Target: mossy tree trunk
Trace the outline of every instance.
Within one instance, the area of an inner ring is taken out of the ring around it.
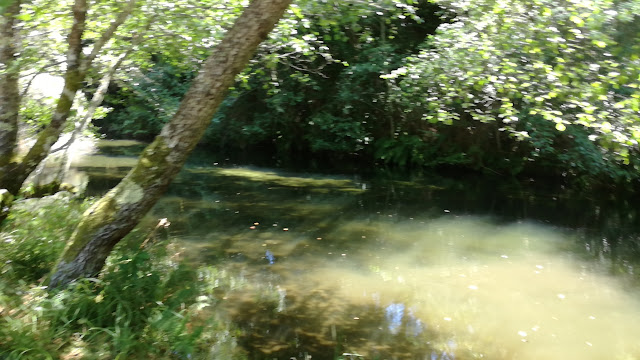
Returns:
[[[19,72],[16,66],[14,36],[14,28],[15,18],[19,12],[20,6],[20,1],[14,1],[6,10],[0,18],[0,116],[0,170],[2,170],[11,160],[17,139],[18,126],[17,125],[20,102],[20,98],[18,81],[19,77]]]
[[[51,288],[61,287],[78,278],[96,275],[102,268],[107,257],[115,245],[138,224],[140,220],[166,190],[170,183],[180,170],[190,153],[199,141],[224,97],[226,91],[233,83],[235,77],[247,64],[258,46],[269,34],[292,0],[253,0],[206,61],[183,99],[177,112],[152,143],[142,153],[137,164],[117,186],[110,191],[85,213],[54,270],[49,283]]]
[[[13,1],[0,16],[0,190],[2,187],[2,179],[9,171],[12,166],[12,161],[17,144],[18,123],[18,119],[20,104],[20,97],[18,80],[19,78],[19,72],[15,56],[16,50],[14,42],[15,34],[15,18],[19,13],[21,1]],[[0,224],[6,215],[12,203],[8,200],[14,198],[9,194],[0,195]],[[7,189],[2,193],[8,193]]]

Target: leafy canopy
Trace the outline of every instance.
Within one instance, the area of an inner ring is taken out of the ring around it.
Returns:
[[[640,1],[558,0],[469,0],[465,1],[439,0],[439,4],[446,9],[448,22],[439,27],[437,34],[427,40],[419,54],[407,57],[405,65],[383,76],[395,87],[395,101],[403,104],[409,113],[421,114],[423,119],[433,123],[441,122],[449,124],[465,116],[480,122],[499,122],[502,129],[523,140],[530,134],[519,124],[534,116],[554,123],[557,131],[563,131],[569,126],[581,126],[591,129],[591,139],[612,152],[616,158],[628,163],[630,151],[637,151],[640,138],[640,26]]]

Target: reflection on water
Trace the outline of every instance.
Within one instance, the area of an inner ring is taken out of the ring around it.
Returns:
[[[640,305],[634,271],[637,266],[638,230],[633,206],[617,212],[610,204],[582,200],[568,201],[559,194],[536,195],[517,189],[504,190],[471,182],[415,182],[365,181],[343,177],[320,177],[249,168],[186,168],[153,212],[152,217],[170,217],[174,237],[181,241],[191,262],[209,264],[237,275],[246,284],[225,295],[220,311],[242,330],[240,341],[252,359],[356,359],[639,359]]]
[[[381,357],[459,359],[485,358],[494,359],[622,359],[640,356],[636,335],[640,328],[640,304],[635,297],[635,290],[624,289],[621,282],[568,251],[569,237],[547,227],[531,224],[496,225],[484,219],[451,217],[422,222],[415,220],[378,224],[366,222],[377,229],[368,232],[372,238],[365,247],[352,251],[345,247],[338,253],[331,251],[332,246],[314,246],[315,239],[303,240],[304,253],[287,256],[277,266],[265,267],[248,259],[241,264],[246,274],[287,290],[287,311],[272,304],[273,313],[250,310],[269,303],[246,302],[252,292],[237,294],[230,310],[235,319],[246,326],[254,350],[285,356],[294,355],[297,349],[287,343],[295,340],[300,348],[315,351],[315,358],[332,358],[326,354],[336,347],[371,358]],[[343,228],[337,228],[322,241],[330,242],[332,237],[340,238]],[[270,246],[254,238],[260,246]]]
[[[393,349],[394,343],[400,338],[432,344],[427,350],[445,356],[466,359],[484,356],[491,359],[594,359],[636,357],[640,354],[635,335],[640,328],[640,304],[629,290],[625,291],[620,282],[582,262],[563,249],[569,239],[548,228],[530,224],[498,226],[482,220],[470,218],[437,219],[420,225],[410,221],[385,226],[378,236],[384,239],[372,248],[353,253],[304,272],[304,264],[291,260],[290,268],[298,268],[297,277],[286,277],[285,286],[304,292],[323,290],[330,293],[336,316],[353,317],[361,321],[368,315],[366,310],[375,309],[384,314],[381,324],[386,324],[388,338],[376,339],[374,343],[363,342],[358,348],[358,353],[371,357],[376,356],[375,346],[388,341],[389,353],[379,350],[378,355],[386,356],[401,349]],[[341,304],[348,304],[366,312],[343,314]],[[410,352],[416,358],[423,358],[417,352]]]

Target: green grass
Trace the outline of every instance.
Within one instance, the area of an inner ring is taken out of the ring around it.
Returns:
[[[102,273],[96,278],[79,281],[62,291],[50,291],[39,285],[40,279],[48,273],[60,254],[69,235],[90,203],[69,198],[56,198],[29,205],[23,204],[17,207],[0,233],[0,359],[125,359],[134,358],[157,359],[207,359],[213,356],[228,359],[244,358],[236,347],[229,325],[217,320],[212,310],[218,300],[219,286],[228,282],[213,277],[225,276],[212,269],[192,268],[175,261],[175,246],[168,240],[139,250],[140,235],[135,235],[111,255]]]

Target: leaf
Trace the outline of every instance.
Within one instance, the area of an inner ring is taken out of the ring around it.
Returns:
[[[32,19],[32,18],[31,14],[27,13],[23,13],[15,17],[18,19],[24,21],[28,21]],[[0,5],[0,8],[2,8],[2,5]]]
[[[584,20],[578,16],[574,15],[569,18],[569,19],[577,25],[579,26],[583,26],[584,24]]]
[[[566,130],[566,126],[564,124],[560,123],[556,123],[556,126],[555,126],[557,130],[562,132],[562,131]]]
[[[300,7],[293,5],[290,8],[290,9],[297,18],[302,19],[304,18],[304,15],[303,15],[301,10]]]

